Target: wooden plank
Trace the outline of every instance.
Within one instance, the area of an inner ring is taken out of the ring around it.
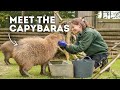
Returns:
[[[119,33],[117,32],[107,32],[101,31],[103,32],[100,32],[102,36],[120,36],[120,31]]]
[[[114,43],[120,42],[120,40],[105,40],[106,43],[111,43],[116,44]]]
[[[27,33],[23,32],[25,33],[21,32],[10,32],[10,34],[13,35],[47,35],[51,33],[44,33],[32,32],[25,32]],[[9,33],[9,32],[0,32],[0,35],[5,35]]]
[[[28,37],[32,37],[30,36],[34,37],[33,36],[45,37],[43,34],[43,36],[39,35],[11,35],[11,38],[15,38]],[[8,35],[0,35],[0,38],[8,38]]]
[[[18,35],[20,36],[11,36],[11,39],[15,39],[24,38],[31,37],[35,37],[33,36],[24,36]],[[6,37],[3,37],[1,38],[0,36],[0,40],[8,40],[10,38]],[[46,36],[41,36],[39,37],[44,38]]]
[[[108,46],[114,46],[116,44],[112,43],[107,43]],[[120,47],[120,45],[117,46]]]
[[[8,41],[10,39],[8,38],[0,38],[0,41]],[[22,38],[23,37],[19,38],[10,38],[16,40],[17,40]]]
[[[37,32],[37,29],[33,30],[35,31],[33,32],[32,29],[30,29],[25,32],[17,32],[20,33],[25,33],[30,32],[34,33],[34,32],[39,33],[52,33],[50,32]],[[10,31],[9,28],[0,28],[0,32],[9,32],[14,33]]]
[[[97,29],[98,28],[120,28],[120,23],[98,23]]]
[[[111,53],[118,54],[120,52],[118,51],[110,51],[112,52],[108,52]]]
[[[106,40],[120,40],[120,36],[110,36],[112,37],[108,36],[104,36],[102,37]]]
[[[0,31],[10,31],[9,28],[0,28]]]
[[[0,28],[0,30],[9,30],[9,28]]]
[[[120,32],[120,28],[97,28],[95,29],[99,31],[99,32],[103,31],[106,32],[110,32],[108,31],[113,32]]]
[[[120,49],[120,46],[118,46],[114,49]],[[114,46],[109,46],[109,50],[110,49]]]
[[[120,45],[118,46],[113,50],[120,50]],[[108,45],[108,46],[110,50],[113,46],[114,45]]]
[[[5,41],[9,40],[9,38],[0,38],[0,41]]]
[[[9,32],[11,34],[11,38],[12,40],[16,40],[16,41],[20,39],[28,37],[31,37],[34,36],[32,37],[37,36],[41,36],[39,37],[43,38],[49,34],[51,33],[47,32],[30,32],[32,31],[24,32],[10,32],[8,28],[0,28],[0,45],[7,41],[9,41],[8,34]]]
[[[120,23],[120,19],[97,19],[97,22],[102,23]]]

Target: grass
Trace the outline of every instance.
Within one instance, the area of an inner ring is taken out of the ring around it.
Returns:
[[[14,59],[10,59],[10,61],[12,64],[13,65],[9,65],[9,66],[5,64],[4,59],[4,57],[2,53],[0,51],[0,79],[49,79],[50,77],[43,75],[38,74],[40,73],[41,67],[40,66],[36,66],[32,67],[32,69],[28,72],[32,75],[34,76],[31,77],[22,77],[19,72],[19,68]]]
[[[36,66],[32,67],[32,69],[28,72],[32,75],[34,76],[31,77],[22,77],[19,72],[19,68],[15,61],[12,59],[10,59],[10,61],[12,64],[13,65],[9,65],[9,66],[5,64],[4,59],[4,57],[2,53],[0,51],[0,79],[55,79],[53,78],[57,79],[54,77],[54,78],[50,76],[41,75],[39,74],[41,69],[40,66]],[[97,79],[120,79],[120,59],[118,59],[111,67],[112,71],[113,69],[114,71],[113,75],[112,72],[105,72]],[[56,78],[59,79],[66,79],[68,78],[58,77],[60,78]]]
[[[98,78],[103,79],[120,79],[120,59],[118,59],[111,67],[111,71],[109,72],[105,72]]]

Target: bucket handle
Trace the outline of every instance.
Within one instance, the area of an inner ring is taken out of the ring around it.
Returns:
[[[87,56],[86,56],[82,59],[86,58],[90,58],[88,59],[92,60],[91,57]]]
[[[86,59],[84,58],[88,58],[93,61],[91,58],[92,57],[86,56],[81,59],[81,60]],[[80,60],[80,59],[76,59],[76,61]]]
[[[52,65],[52,64],[49,60],[48,65]]]

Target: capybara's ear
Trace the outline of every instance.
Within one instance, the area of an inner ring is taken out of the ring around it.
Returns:
[[[54,40],[55,39],[57,38],[57,35],[51,35],[51,37],[50,38]]]

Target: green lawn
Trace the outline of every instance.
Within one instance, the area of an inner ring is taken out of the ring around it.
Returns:
[[[19,68],[15,61],[13,60],[15,59],[10,59],[10,61],[12,64],[13,65],[9,65],[9,66],[5,64],[4,59],[4,57],[2,53],[0,51],[0,79],[29,79],[27,78],[32,79],[49,79],[50,77],[42,75],[39,74],[41,69],[40,70],[40,66],[35,66],[28,72],[32,75],[34,76],[31,77],[22,77],[19,72]]]
[[[98,78],[103,79],[120,79],[120,59],[118,59],[111,67],[111,71],[109,72],[105,72]],[[112,73],[113,72],[115,73]]]
[[[0,51],[0,79],[55,79],[50,76],[41,75],[39,74],[41,69],[40,70],[40,66],[35,66],[28,72],[32,75],[34,76],[30,77],[22,77],[19,72],[19,68],[15,61],[12,59],[10,59],[10,61],[12,64],[13,65],[9,65],[9,66],[5,64],[3,58],[4,60],[4,57],[2,53]],[[110,72],[105,72],[98,78],[101,79],[120,79],[120,60],[118,60],[112,65],[111,69],[114,70],[115,75],[114,75]],[[62,77],[60,78],[60,77],[57,79],[61,79],[61,78],[63,79]],[[64,80],[65,79],[67,78],[64,78]],[[118,76],[115,76],[116,75]]]

